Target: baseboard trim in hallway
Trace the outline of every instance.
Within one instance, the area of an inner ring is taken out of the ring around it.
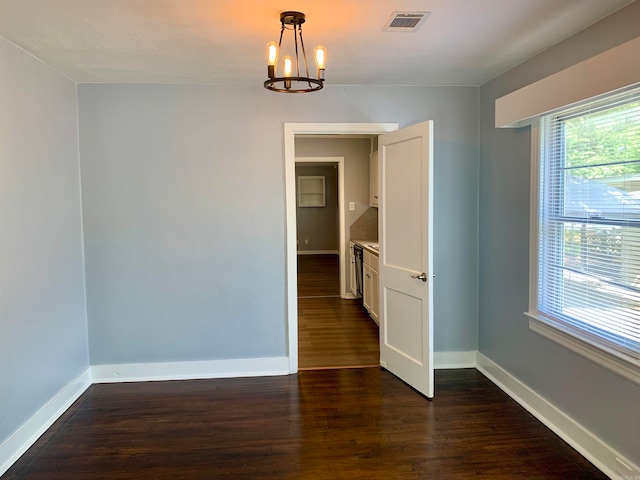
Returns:
[[[370,364],[366,365],[357,365],[341,366],[313,367],[309,367],[299,368],[299,371],[303,371],[326,370],[349,369],[375,368],[379,368],[381,366],[378,364]]]
[[[296,297],[299,299],[303,299],[322,298],[341,298],[341,296],[339,295],[307,295],[305,296],[300,296]]]

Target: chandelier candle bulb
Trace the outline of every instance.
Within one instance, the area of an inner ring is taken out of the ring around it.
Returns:
[[[292,76],[293,66],[293,60],[291,56],[288,55],[283,58],[283,73],[285,78],[291,77]],[[291,81],[289,80],[285,80],[284,84],[286,89],[292,88],[291,87]]]
[[[277,62],[279,51],[278,45],[273,41],[272,41],[267,44],[268,71],[268,78],[275,78],[275,67]]]
[[[317,76],[319,80],[324,80],[325,67],[326,63],[326,48],[321,45],[317,45],[314,50],[314,55],[316,63],[317,69]]]
[[[293,69],[293,60],[291,56],[288,55],[283,58],[283,68],[284,76],[289,77],[291,76]]]

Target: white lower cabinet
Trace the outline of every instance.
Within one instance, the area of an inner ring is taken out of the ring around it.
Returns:
[[[377,323],[379,323],[379,284],[378,261],[378,256],[371,253],[365,250],[363,254],[363,305],[366,309],[373,320]]]
[[[379,325],[379,274],[377,270],[370,268],[371,280],[371,288],[372,292],[371,299],[371,308],[369,312],[373,320]]]
[[[364,263],[363,266],[363,305],[368,312],[371,312],[372,294],[371,269],[368,264]]]

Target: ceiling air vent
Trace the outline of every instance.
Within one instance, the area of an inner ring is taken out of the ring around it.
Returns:
[[[431,12],[422,11],[402,12],[395,11],[390,17],[384,26],[383,31],[396,32],[415,32],[424,22],[430,14]]]

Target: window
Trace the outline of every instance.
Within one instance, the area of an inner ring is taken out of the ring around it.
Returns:
[[[533,175],[538,196],[532,217],[532,245],[538,245],[532,257],[532,284],[529,316],[532,329],[567,346],[640,384],[640,88],[635,90],[543,117],[540,122],[539,164]]]

